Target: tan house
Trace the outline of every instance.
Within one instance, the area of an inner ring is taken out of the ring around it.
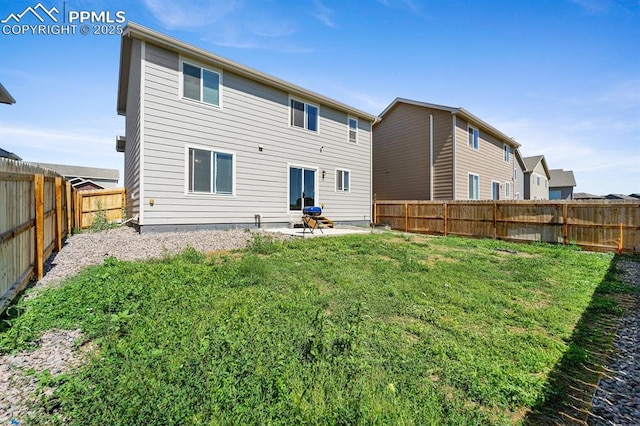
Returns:
[[[513,153],[520,145],[513,139],[464,109],[397,98],[380,115],[381,120],[373,127],[373,190],[375,199],[451,200],[484,199],[514,199],[514,177],[515,159]]]
[[[543,155],[537,155],[539,156],[524,157],[523,159],[526,169],[524,172],[525,177],[524,182],[525,199],[532,200],[549,200],[549,185],[550,173],[545,159]]]

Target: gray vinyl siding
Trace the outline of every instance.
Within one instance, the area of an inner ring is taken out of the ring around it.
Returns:
[[[527,174],[528,185],[528,189],[527,193],[528,199],[546,200],[549,198],[548,187],[548,182],[544,168],[542,162],[538,162],[534,170]],[[538,175],[540,178],[540,185],[537,184],[537,179]]]
[[[514,182],[514,186],[513,199],[516,199],[516,193],[520,193],[520,199],[525,199],[525,183],[526,177],[523,169],[518,161],[514,157],[514,162],[515,162],[514,166],[517,171],[517,178]]]
[[[140,209],[140,159],[141,113],[140,94],[141,72],[141,42],[138,40],[133,40],[129,73],[129,83],[127,95],[126,122],[126,140],[124,156],[125,167],[124,168],[124,184],[126,192],[126,200],[127,214],[130,218],[139,213]]]
[[[147,44],[145,73],[144,166],[144,225],[179,225],[253,223],[255,214],[262,214],[262,222],[286,222],[300,219],[300,212],[288,213],[288,164],[316,169],[317,192],[316,205],[324,204],[324,214],[335,221],[368,220],[370,215],[370,172],[371,134],[370,123],[360,117],[357,144],[348,142],[347,113],[328,108],[312,99],[293,97],[320,106],[319,129],[318,134],[289,126],[289,93],[222,70],[221,104],[219,108],[180,98],[180,59],[199,64],[162,48]],[[234,153],[235,195],[216,195],[186,194],[187,145]],[[350,170],[351,190],[348,194],[335,192],[335,169]],[[154,206],[149,205],[150,198],[154,200]]]
[[[403,199],[426,200],[430,198],[429,190],[430,186],[429,179],[429,113],[425,108],[413,105],[398,103],[374,128],[373,175],[373,189],[376,199],[381,200]]]
[[[554,190],[560,192],[560,198],[558,199],[565,200],[572,200],[573,198],[573,187],[571,186],[567,186],[565,187],[550,187],[549,189],[550,191]]]
[[[469,173],[479,175],[479,199],[492,199],[492,181],[500,181],[500,199],[505,199],[505,183],[510,182],[513,189],[513,170],[515,158],[512,152],[509,162],[504,161],[504,143],[485,131],[478,125],[470,124],[479,130],[479,150],[470,148],[468,142],[468,122],[457,116],[456,126],[456,199],[464,200],[468,199],[468,180]]]

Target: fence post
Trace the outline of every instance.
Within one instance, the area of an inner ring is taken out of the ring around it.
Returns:
[[[377,222],[377,204],[374,200],[373,207],[373,224],[375,225]]]
[[[563,217],[563,243],[564,245],[568,245],[569,241],[568,240],[568,205],[566,201],[563,204],[563,213],[562,211]]]
[[[56,176],[55,181],[55,211],[56,215],[55,232],[55,250],[59,252],[62,247],[62,238],[63,240],[62,231],[62,178]]]
[[[405,232],[408,232],[408,203],[405,203]]]
[[[44,272],[44,263],[43,259],[44,247],[44,176],[40,174],[35,174],[33,178],[34,182],[35,212],[35,266],[36,279],[38,280],[42,279]]]
[[[67,234],[72,234],[73,229],[72,227],[73,223],[72,210],[72,205],[73,201],[71,195],[72,194],[71,189],[71,183],[68,181],[66,181],[66,192],[65,190],[66,198],[66,208],[67,230]]]
[[[443,205],[443,218],[444,222],[443,227],[443,236],[447,237],[447,214],[448,206],[446,202],[444,202]]]
[[[497,239],[497,201],[494,201],[493,206],[493,239]]]

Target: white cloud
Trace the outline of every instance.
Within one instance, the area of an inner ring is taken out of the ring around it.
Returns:
[[[240,6],[241,2],[237,0],[183,0],[179,2],[167,0],[144,0],[146,7],[163,26],[168,29],[175,29],[192,30],[215,24],[222,18],[235,10]]]
[[[610,2],[609,0],[569,0],[570,2],[578,5],[588,13],[597,14],[606,12],[608,10]]]
[[[314,9],[311,15],[315,17],[326,26],[331,27],[336,27],[336,25],[332,18],[334,11],[323,4],[321,0],[314,0]]]
[[[414,13],[418,13],[421,9],[419,3],[414,0],[378,0],[379,3],[386,7],[407,11]]]

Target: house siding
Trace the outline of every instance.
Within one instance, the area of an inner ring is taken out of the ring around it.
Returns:
[[[180,74],[179,70],[181,57],[176,53],[147,43],[144,86],[145,106],[144,135],[144,225],[163,225],[238,224],[253,223],[255,214],[261,214],[263,222],[287,222],[300,219],[300,212],[288,214],[288,164],[316,169],[316,205],[324,204],[324,214],[336,221],[361,221],[369,218],[371,197],[370,179],[371,129],[368,120],[359,117],[358,144],[348,142],[347,113],[324,106],[313,99],[297,98],[320,106],[318,134],[289,126],[289,93],[223,70],[221,82],[221,109],[179,97]],[[234,153],[235,195],[185,194],[187,145]],[[335,192],[335,169],[350,170],[351,190],[347,193]],[[260,144],[264,147],[262,153],[257,149]],[[326,173],[322,180],[323,169]]]
[[[567,187],[549,187],[550,192],[551,191],[555,190],[556,191],[560,191],[560,198],[557,199],[566,200],[572,200],[573,198],[573,189],[572,185]],[[550,198],[551,200],[551,196],[550,194]]]
[[[528,188],[527,193],[527,198],[533,200],[533,199],[544,200],[548,200],[549,196],[549,192],[548,181],[542,162],[538,162],[535,168],[531,171],[527,173]],[[540,185],[537,184],[537,179],[538,175],[540,178]]]
[[[478,151],[468,146],[468,122],[457,116],[456,126],[456,199],[463,200],[468,199],[468,173],[479,175],[479,199],[492,199],[492,181],[500,181],[500,199],[513,198],[513,190],[510,197],[505,196],[505,183],[509,182],[513,188],[513,180],[514,156],[512,151],[509,162],[504,161],[504,143],[485,131],[481,126],[470,123],[473,127],[479,128],[479,146]]]
[[[141,105],[140,98],[141,76],[141,59],[142,43],[138,40],[133,40],[129,73],[129,84],[127,94],[126,120],[125,124],[126,138],[124,157],[124,184],[126,191],[126,200],[127,216],[132,217],[140,213],[140,148],[141,126]]]
[[[429,113],[433,114],[434,140],[434,145],[433,149],[434,155],[434,182],[433,189],[434,191],[433,200],[449,200],[453,199],[453,134],[452,136],[453,117],[451,113],[444,111],[429,109]]]
[[[407,199],[426,200],[430,199],[429,146],[429,113],[425,108],[407,104],[398,104],[375,126],[374,133],[373,166],[373,189],[376,199],[382,200],[399,199]]]
[[[514,166],[517,171],[517,178],[514,182],[514,186],[513,199],[516,199],[516,193],[520,193],[520,199],[525,199],[525,181],[527,176],[525,176],[524,171],[519,162],[514,158]]]

